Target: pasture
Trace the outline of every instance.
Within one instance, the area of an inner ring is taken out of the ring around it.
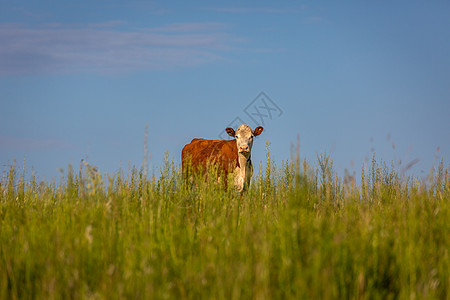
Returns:
[[[402,177],[394,168],[374,157],[369,166],[362,167],[362,177],[357,180],[351,177],[339,178],[333,170],[332,158],[324,154],[318,155],[317,162],[310,165],[296,156],[277,167],[273,162],[267,149],[267,161],[261,163],[261,173],[254,173],[249,191],[242,195],[230,188],[226,190],[210,181],[200,181],[195,188],[183,184],[180,167],[166,156],[163,169],[147,172],[143,169],[120,170],[115,174],[103,174],[83,161],[76,172],[70,166],[60,183],[24,180],[23,169],[13,166],[0,182],[0,299],[359,299],[449,299],[450,168],[441,163],[433,168],[427,178],[422,179]]]

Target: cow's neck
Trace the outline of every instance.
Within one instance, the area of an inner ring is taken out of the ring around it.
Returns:
[[[251,159],[251,155],[250,155],[247,157],[242,154],[238,153],[239,168],[241,169],[245,169],[245,165],[246,167],[248,163],[249,163]]]
[[[251,176],[251,157],[250,155],[247,157],[239,153],[238,154],[238,158],[239,166],[237,166],[236,170],[237,172],[236,177],[236,181],[237,189],[241,192],[244,188],[244,186],[248,180],[248,177]]]

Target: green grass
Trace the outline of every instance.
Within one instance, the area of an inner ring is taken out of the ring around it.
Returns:
[[[143,170],[133,169],[128,174],[102,175],[94,168],[83,163],[76,175],[70,167],[61,184],[25,180],[22,172],[12,167],[0,182],[0,299],[271,299],[449,299],[450,170],[441,164],[424,180],[401,177],[396,171],[373,159],[371,166],[365,169],[359,185],[353,177],[338,178],[334,173],[332,159],[325,154],[320,154],[314,167],[295,159],[278,167],[273,164],[268,153],[266,162],[261,167],[262,172],[253,176],[251,188],[242,196],[231,189],[225,190],[211,180],[199,181],[194,188],[183,184],[179,167],[167,158],[161,171],[147,176]]]

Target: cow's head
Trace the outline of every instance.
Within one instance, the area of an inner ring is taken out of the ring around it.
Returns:
[[[249,158],[250,154],[254,137],[260,135],[263,130],[263,127],[259,126],[253,130],[247,125],[243,123],[236,131],[232,128],[226,128],[227,134],[231,136],[236,138],[238,152]]]

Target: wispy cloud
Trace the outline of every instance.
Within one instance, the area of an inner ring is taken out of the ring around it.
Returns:
[[[319,16],[311,16],[304,19],[303,23],[306,24],[319,24],[324,23],[326,22],[324,18]]]
[[[282,13],[295,13],[300,12],[306,9],[307,7],[306,5],[302,5],[302,6],[290,8],[286,8],[264,7],[222,7],[208,8],[204,8],[204,10],[219,12],[226,13],[273,13],[279,14]]]
[[[175,23],[169,24],[165,26],[152,28],[148,29],[149,31],[156,32],[176,32],[180,33],[185,32],[200,32],[209,31],[222,30],[228,28],[227,24],[216,22],[205,22],[203,23]]]
[[[15,24],[0,24],[0,75],[36,73],[107,72],[116,72],[132,70],[169,68],[195,65],[210,62],[221,59],[225,50],[230,48],[237,40],[233,38],[222,30],[225,26],[219,23],[178,23],[156,28],[144,28],[139,30],[127,31],[117,29],[113,26],[122,24],[119,20],[108,23],[100,24],[93,24],[82,27],[69,28],[59,24],[50,24],[36,28],[29,28]]]

